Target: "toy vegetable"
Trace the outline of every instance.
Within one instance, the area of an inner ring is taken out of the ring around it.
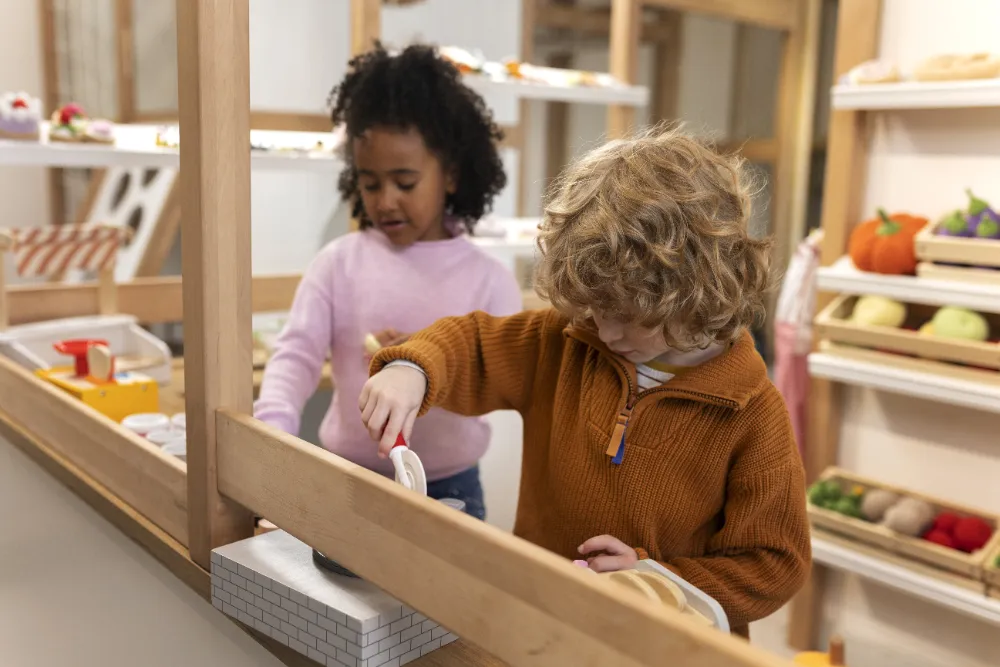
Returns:
[[[843,641],[838,635],[830,639],[828,652],[826,653],[812,651],[798,654],[793,660],[793,664],[803,667],[836,667],[845,665],[844,657],[844,645]]]
[[[925,218],[902,213],[890,215],[880,207],[877,218],[862,222],[851,234],[849,245],[849,255],[857,268],[862,271],[893,275],[910,275],[915,274],[917,262],[914,237],[929,221]]]

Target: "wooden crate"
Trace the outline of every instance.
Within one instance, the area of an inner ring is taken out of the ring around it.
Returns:
[[[993,549],[988,550],[984,563],[984,580],[986,584],[988,596],[995,598],[1000,599],[1000,567],[997,566],[997,559],[1000,558],[1000,545],[994,542]]]
[[[1000,270],[971,267],[963,267],[938,264],[931,262],[920,262],[917,267],[916,272],[919,277],[935,280],[958,282],[1000,287]]]
[[[837,343],[827,340],[820,340],[819,351],[867,363],[882,365],[902,370],[936,375],[946,378],[980,383],[990,388],[1000,387],[1000,375],[997,371],[974,368],[933,360],[916,358],[897,353],[887,352]]]
[[[907,304],[907,321],[899,328],[858,324],[848,320],[859,297],[842,294],[829,304],[815,319],[815,326],[820,338],[842,344],[901,353],[923,358],[1000,370],[1000,344],[993,342],[981,342],[946,339],[919,334],[915,329],[932,318],[937,307],[917,304]],[[1000,332],[1000,315],[985,314],[993,332]]]
[[[949,502],[866,478],[836,467],[830,467],[821,476],[821,480],[836,480],[845,491],[858,485],[866,490],[882,489],[894,492],[901,496],[921,499],[933,506],[936,512],[951,511],[963,516],[976,516],[985,520],[993,529],[991,540],[984,548],[971,554],[940,546],[917,537],[912,537],[895,532],[883,526],[847,516],[809,504],[808,511],[812,524],[825,530],[845,536],[865,544],[877,546],[893,554],[936,567],[981,582],[985,580],[985,572],[988,556],[1000,548],[1000,517],[975,509]]]
[[[952,237],[935,235],[934,230],[937,225],[927,225],[915,236],[915,250],[917,258],[924,261],[956,263],[972,266],[983,266],[1000,267],[1000,240]]]

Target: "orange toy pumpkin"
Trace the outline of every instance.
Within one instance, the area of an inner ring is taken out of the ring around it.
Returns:
[[[861,223],[852,232],[849,243],[849,254],[856,267],[863,271],[894,275],[915,275],[917,262],[915,251],[915,235],[928,223],[928,219],[904,213],[896,213],[890,216],[882,209],[878,209],[878,217]]]

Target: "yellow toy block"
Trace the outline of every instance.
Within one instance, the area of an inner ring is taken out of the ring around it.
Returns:
[[[147,376],[132,372],[124,372],[116,373],[112,382],[98,383],[89,378],[76,376],[73,367],[61,367],[36,371],[37,375],[46,380],[117,422],[131,414],[159,412],[158,384]]]

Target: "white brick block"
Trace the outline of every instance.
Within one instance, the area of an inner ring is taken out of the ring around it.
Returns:
[[[240,589],[239,589],[232,583],[228,581],[223,582],[223,590],[224,590],[234,596],[237,596]]]
[[[265,589],[263,593],[263,598],[272,604],[280,606],[281,601],[281,597],[272,591]]]
[[[236,608],[239,612],[246,612],[246,603],[241,599],[237,597],[232,597],[231,602],[232,606]]]
[[[458,639],[457,635],[450,633],[445,634],[441,639],[441,646],[443,646],[453,642]]]
[[[281,630],[287,634],[291,637],[297,637],[299,629],[293,625],[287,622],[282,621],[281,626]]]
[[[308,625],[307,621],[296,615],[290,615],[289,622],[293,625],[299,629],[304,631],[308,631]]]
[[[307,632],[301,629],[298,634],[298,639],[302,642],[308,646],[315,648],[317,644],[317,638]]]
[[[427,617],[422,614],[416,611],[412,616],[412,624],[418,624],[422,623],[427,620]]]
[[[420,647],[421,655],[425,655],[430,652],[437,649],[441,647],[440,639],[433,639]]]
[[[247,582],[247,590],[256,596],[260,597],[263,593],[263,588],[259,585],[248,579]]]
[[[412,617],[405,617],[395,622],[390,625],[390,634],[394,634],[402,631],[410,627],[412,623],[411,620]]]
[[[337,656],[337,660],[343,663],[349,667],[357,667],[358,662],[356,658],[352,656],[344,650],[338,649]]]
[[[380,652],[388,650],[397,645],[401,642],[401,638],[399,634],[394,634],[380,641],[378,645]]]
[[[254,582],[265,590],[269,590],[271,586],[271,580],[267,577],[259,572],[255,572]]]
[[[238,616],[239,620],[246,625],[253,627],[253,617],[248,614],[248,613],[244,611],[239,611]]]
[[[223,612],[227,615],[234,618],[238,618],[238,610],[230,604],[223,604]]]
[[[357,619],[350,617],[346,617],[346,626],[350,629],[358,633],[362,633],[362,623]]]
[[[441,626],[438,626],[432,629],[432,637],[435,639],[441,638],[441,637],[449,632]]]
[[[308,648],[305,644],[298,640],[290,636],[288,643],[289,647],[298,652],[306,656]]]
[[[326,655],[335,658],[336,656],[337,647],[334,646],[324,641],[319,640],[317,643],[317,649]]]
[[[259,631],[269,636],[272,628],[266,624],[263,620],[255,619],[254,622],[254,627]]]
[[[338,625],[335,621],[324,617],[317,617],[317,624],[321,627],[327,630],[332,633],[336,634]]]
[[[251,569],[239,563],[237,571],[239,575],[245,579],[249,579],[252,581],[256,573]]]
[[[320,663],[321,664],[325,664],[326,660],[326,656],[314,648],[310,647],[308,649],[308,657]]]
[[[210,556],[211,558],[211,562],[213,565],[220,566],[222,565],[222,559],[221,555],[213,551]]]
[[[323,604],[314,599],[310,598],[308,600],[308,608],[315,613],[320,616],[326,616],[327,607]]]
[[[346,624],[346,615],[341,612],[332,608],[327,608],[326,613],[326,617],[331,620],[339,624],[344,625]]]
[[[395,658],[385,663],[383,667],[400,667],[400,663],[399,658]]]
[[[368,667],[380,667],[389,661],[388,651],[379,653],[367,660]]]
[[[361,648],[360,650],[361,654],[360,657],[363,661],[373,657],[379,653],[378,644],[376,643]]]
[[[366,635],[367,639],[361,643],[366,647],[367,645],[376,643],[389,636],[389,626],[384,626],[371,632]]]
[[[346,648],[347,653],[359,660],[363,658],[362,652],[362,648],[357,644],[349,643]]]
[[[380,615],[379,622],[379,627],[390,624],[399,620],[402,616],[402,607],[400,604],[400,607],[396,608],[389,612]]]
[[[357,644],[359,643],[359,635],[355,632],[344,626],[338,625],[337,630],[337,634],[349,642]]]
[[[349,666],[333,657],[328,657],[326,663],[327,667],[349,667]]]
[[[222,600],[216,597],[212,599],[212,603],[214,607],[221,611],[223,610],[223,606],[224,604]]]
[[[308,622],[316,623],[318,618],[317,614],[306,607],[307,606],[299,605],[299,615]]]
[[[298,605],[294,602],[287,598],[283,597],[280,602],[280,606],[287,611],[292,614],[298,614]]]
[[[240,575],[236,574],[231,574],[229,578],[232,583],[241,589],[245,589],[247,584],[246,579]]]
[[[327,643],[335,647],[335,648],[345,650],[348,645],[346,641],[341,637],[337,635],[333,632],[329,632],[327,635]]]
[[[277,606],[272,605],[271,609],[271,613],[282,621],[288,621],[289,615],[287,611]]]
[[[289,597],[289,589],[285,586],[275,581],[271,589],[273,591],[282,597],[287,598]]]
[[[414,648],[422,646],[432,640],[431,631],[426,631],[411,640],[411,648]]]
[[[252,617],[256,619],[263,620],[263,611],[256,607],[248,605],[247,611]]]
[[[289,642],[289,637],[285,633],[275,627],[271,632],[271,636],[276,640],[282,644],[287,646]]]
[[[267,612],[271,611],[272,606],[265,598],[258,596],[254,596],[254,604],[263,611]]]
[[[410,650],[410,642],[402,642],[398,644],[390,649],[389,654],[390,659],[395,658],[401,656]]]
[[[360,625],[359,633],[367,633],[376,630],[379,626],[379,617],[375,616],[363,619]]]
[[[281,623],[279,619],[272,615],[264,611],[263,616],[263,621],[273,628],[280,629],[281,627]]]
[[[308,632],[313,635],[324,640],[327,636],[327,631],[320,626],[314,623],[308,623]]]
[[[431,631],[439,625],[434,621],[429,619],[422,622],[420,626],[424,632]]]
[[[212,572],[213,576],[217,576],[224,581],[229,581],[230,574],[228,570],[222,567],[213,567]]]
[[[406,605],[402,605],[402,608],[401,612],[402,616],[407,616],[411,615],[416,612],[415,611],[414,609]]]
[[[302,593],[296,590],[291,590],[289,597],[295,602],[300,605],[308,605],[308,598]]]
[[[244,589],[240,589],[238,592],[239,597],[250,605],[254,605],[254,598],[253,594],[248,591]]]
[[[400,633],[400,637],[401,641],[408,641],[421,634],[421,627],[418,625],[414,625],[404,630]]]
[[[410,651],[401,656],[400,657],[400,665],[404,665],[417,659],[421,656],[421,650],[418,648]]]
[[[217,598],[226,603],[231,603],[231,598],[230,594],[221,588],[213,587],[213,597]]]
[[[214,572],[211,576],[211,582],[214,587],[222,589],[224,580]]]

